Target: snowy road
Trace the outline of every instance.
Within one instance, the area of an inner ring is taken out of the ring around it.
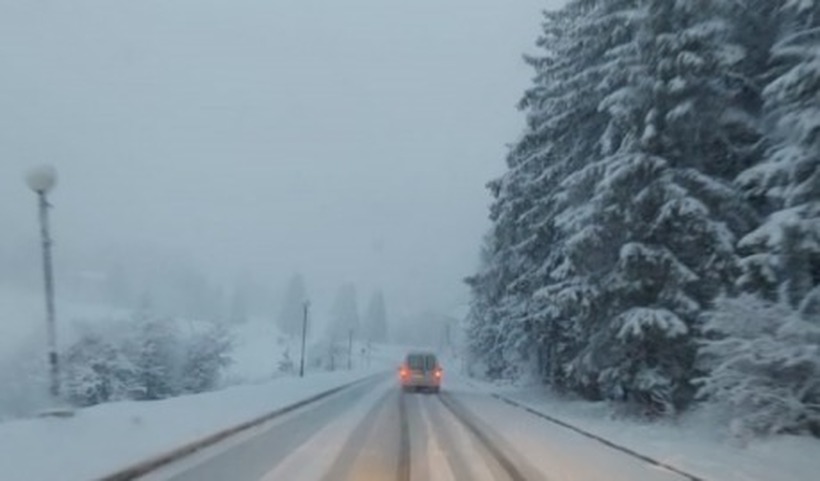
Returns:
[[[140,479],[144,481],[221,481],[225,480],[362,481],[528,480],[571,481],[680,481],[685,478],[657,468],[543,420],[454,381],[441,395],[403,394],[393,379],[378,378],[353,387],[316,404],[291,413]]]

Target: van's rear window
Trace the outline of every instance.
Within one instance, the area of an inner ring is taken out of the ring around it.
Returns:
[[[436,366],[436,360],[435,356],[431,355],[408,355],[408,364],[411,369],[420,370],[433,370]]]

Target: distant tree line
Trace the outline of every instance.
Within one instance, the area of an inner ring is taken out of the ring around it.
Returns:
[[[387,332],[388,324],[386,303],[382,291],[378,290],[372,295],[363,319],[360,314],[357,290],[355,284],[347,283],[339,288],[329,313],[330,323],[326,335],[337,340],[347,339],[348,333],[352,330],[357,339],[367,340],[375,342],[383,342],[387,340]],[[296,274],[290,279],[280,313],[277,319],[279,329],[285,334],[296,337],[301,336],[304,313],[304,303],[309,300],[304,279],[300,274]]]
[[[468,279],[473,295],[468,324],[469,346],[478,374],[492,378],[514,378],[534,373],[556,389],[578,393],[590,399],[618,400],[650,416],[674,414],[698,400],[709,400],[730,408],[738,434],[820,431],[820,2],[813,0],[570,0],[563,8],[545,13],[538,54],[526,58],[536,74],[519,107],[526,113],[526,129],[509,151],[505,174],[490,182],[492,228],[485,239],[480,270]]]

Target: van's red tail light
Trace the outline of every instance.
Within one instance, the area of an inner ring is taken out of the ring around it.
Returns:
[[[443,373],[443,370],[439,368],[435,370],[434,374],[436,378],[441,378]]]
[[[401,366],[403,367],[400,367],[399,372],[400,377],[403,378],[407,377],[409,375],[409,371],[407,370],[405,366]]]

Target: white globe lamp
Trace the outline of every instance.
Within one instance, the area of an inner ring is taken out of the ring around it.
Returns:
[[[43,165],[32,168],[26,173],[25,178],[27,185],[34,191],[41,194],[47,193],[55,187],[57,182],[57,175],[56,170],[53,166],[47,165]]]

